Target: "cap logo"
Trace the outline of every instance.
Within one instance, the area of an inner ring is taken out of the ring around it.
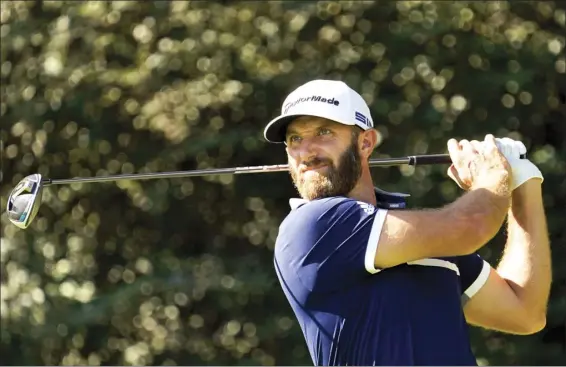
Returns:
[[[290,108],[291,108],[301,103],[306,102],[316,102],[327,103],[335,106],[339,106],[340,103],[337,99],[333,98],[327,98],[317,95],[312,95],[314,96],[306,97],[301,97],[292,102],[290,102],[284,105],[283,109],[283,113],[286,114]]]
[[[369,127],[373,127],[372,121],[367,117],[361,113],[357,111],[355,113],[355,120]]]

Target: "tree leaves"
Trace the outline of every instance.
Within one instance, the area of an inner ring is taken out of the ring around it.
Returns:
[[[114,1],[110,2],[4,1],[0,11],[0,114],[2,121],[2,207],[10,190],[23,176],[37,172],[51,178],[286,163],[283,148],[263,142],[262,131],[268,120],[277,114],[287,93],[311,78],[343,79],[367,99],[374,118],[385,139],[375,156],[393,156],[444,152],[449,137],[479,138],[488,133],[521,139],[545,176],[545,202],[553,248],[555,276],[547,328],[538,335],[520,338],[472,329],[474,351],[483,364],[566,364],[563,352],[566,292],[566,271],[560,262],[566,257],[564,221],[566,202],[565,10],[562,2],[336,2],[170,2]],[[17,230],[2,213],[2,321],[1,346],[5,364],[154,364],[279,365],[310,364],[303,337],[278,286],[272,265],[272,249],[280,222],[288,211],[288,198],[296,195],[286,173],[57,186],[47,188],[36,222],[26,231]],[[374,170],[375,183],[385,189],[412,193],[412,207],[442,206],[459,195],[445,175],[445,167],[404,167]],[[499,259],[504,236],[499,236],[481,253],[493,264]]]

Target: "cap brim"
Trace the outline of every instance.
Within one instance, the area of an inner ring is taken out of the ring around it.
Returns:
[[[275,118],[268,123],[264,130],[264,138],[268,141],[272,143],[281,143],[285,142],[285,137],[287,125],[296,118],[306,114],[291,114],[289,115],[282,115]]]

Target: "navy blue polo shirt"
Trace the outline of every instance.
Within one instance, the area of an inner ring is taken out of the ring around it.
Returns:
[[[275,247],[274,261],[275,269],[283,291],[298,321],[314,365],[477,365],[476,360],[471,350],[467,326],[463,312],[463,304],[478,291],[488,278],[490,265],[477,255],[447,258],[424,259],[386,269],[375,269],[374,259],[382,226],[388,211],[404,207],[405,197],[377,190],[378,207],[344,197],[334,197],[305,202],[292,199],[292,210],[281,224]]]

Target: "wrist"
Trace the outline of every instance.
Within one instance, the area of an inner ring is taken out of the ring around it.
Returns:
[[[492,171],[488,176],[483,177],[474,184],[471,189],[474,190],[482,189],[487,190],[495,195],[507,198],[511,197],[511,193],[512,191],[510,185],[511,178],[509,171],[502,170],[496,174]]]
[[[533,178],[529,179],[519,186],[514,190],[514,193],[521,194],[531,194],[539,192],[543,191],[542,190],[542,184],[543,180],[537,177],[531,177]]]
[[[522,205],[526,203],[532,202],[534,200],[542,200],[542,180],[534,178],[527,181],[520,186],[515,189],[512,193],[512,200],[514,206],[518,205]]]

